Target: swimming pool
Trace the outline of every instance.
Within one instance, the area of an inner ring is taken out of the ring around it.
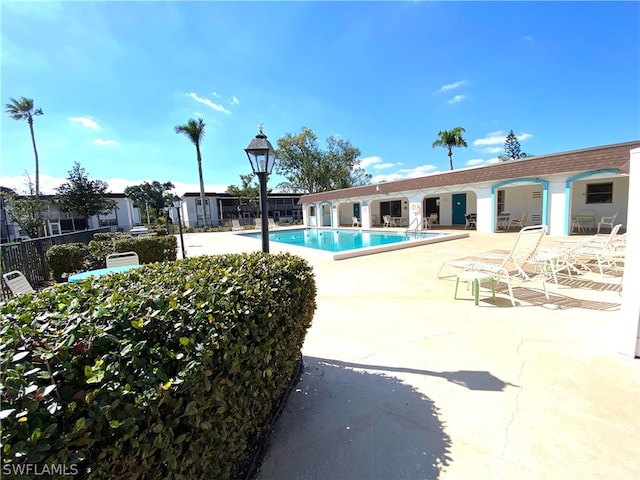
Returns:
[[[460,238],[468,237],[468,233],[420,232],[416,233],[410,232],[384,231],[345,229],[317,228],[282,230],[268,232],[270,242],[277,242],[299,247],[304,247],[331,253],[334,260],[341,259],[393,250]],[[242,234],[244,236],[257,239],[261,238],[261,232]]]

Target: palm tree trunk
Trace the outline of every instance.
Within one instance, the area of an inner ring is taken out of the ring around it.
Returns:
[[[209,226],[207,219],[207,211],[206,207],[204,186],[202,170],[201,153],[198,145],[196,145],[197,153],[197,159],[199,176],[200,188],[200,194],[201,206],[203,210],[203,219],[205,227]]]
[[[40,193],[39,170],[39,163],[38,154],[36,146],[34,130],[33,125],[33,118],[29,116],[28,122],[29,124],[32,141],[35,157],[35,192],[36,198],[39,198]]]
[[[450,163],[450,170],[453,170],[452,153],[452,149],[450,145],[448,148],[448,155]]]

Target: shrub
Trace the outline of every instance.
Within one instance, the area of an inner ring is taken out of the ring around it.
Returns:
[[[82,243],[70,243],[66,244],[60,244],[51,246],[46,252],[45,256],[47,264],[51,270],[54,280],[58,282],[63,281],[63,274],[82,270],[84,265],[85,260],[89,254],[89,249],[87,245]]]
[[[294,371],[298,355],[314,313],[316,288],[311,268],[299,256],[255,254],[203,256],[176,262],[154,263],[129,272],[77,284],[61,284],[50,290],[18,298],[0,307],[2,318],[2,412],[3,472],[6,464],[74,465],[81,478],[232,478],[252,453],[252,440],[258,437]]]
[[[139,257],[140,263],[145,263],[160,262],[169,260],[172,261],[177,259],[177,240],[175,236],[164,236],[138,237],[122,237],[116,240],[115,245],[115,251],[120,252],[135,251]]]

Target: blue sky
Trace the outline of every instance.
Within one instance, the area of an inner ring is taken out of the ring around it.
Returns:
[[[505,136],[511,128],[519,138],[523,152],[539,155],[640,139],[640,6],[639,2],[61,2],[0,2],[2,99],[0,184],[23,191],[25,171],[34,178],[34,158],[27,123],[10,120],[3,109],[9,98],[26,96],[45,112],[35,122],[42,190],[52,192],[64,179],[76,160],[95,178],[107,181],[114,193],[145,180],[173,181],[177,193],[199,190],[195,149],[186,137],[174,133],[174,126],[202,116],[207,126],[202,148],[204,181],[208,191],[221,192],[251,170],[244,150],[261,124],[274,145],[279,137],[309,127],[316,133],[323,148],[328,134],[348,140],[361,150],[361,163],[377,183],[449,170],[446,148],[431,148],[439,131],[464,126],[468,149],[454,149],[454,169],[491,163],[503,150]],[[273,174],[268,185],[272,188],[283,179]]]

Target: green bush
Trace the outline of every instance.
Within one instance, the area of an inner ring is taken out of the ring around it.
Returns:
[[[85,260],[89,255],[89,249],[87,245],[82,243],[70,243],[54,245],[47,250],[45,255],[46,261],[52,273],[54,280],[58,282],[63,281],[63,274],[70,273],[83,270]]]
[[[116,252],[122,252],[133,251],[137,253],[141,264],[147,263],[177,260],[177,240],[175,236],[165,236],[135,237],[122,237],[117,239],[115,243],[115,248]]]
[[[236,477],[252,455],[254,445],[294,371],[298,355],[315,310],[316,285],[311,268],[299,256],[257,254],[202,256],[182,261],[151,264],[129,272],[77,284],[62,283],[51,290],[20,297],[0,307],[2,334],[2,452],[3,472],[7,464],[72,465],[82,478],[141,479],[145,478],[220,479]]]

